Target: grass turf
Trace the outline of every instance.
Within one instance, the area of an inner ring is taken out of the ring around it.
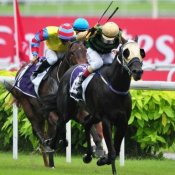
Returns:
[[[96,164],[97,159],[93,159],[93,161],[89,164],[84,164],[82,160],[81,156],[73,156],[72,158],[72,162],[70,163],[66,163],[66,161],[65,157],[61,156],[55,156],[55,162],[56,168],[54,169],[50,169],[43,166],[43,164],[41,156],[37,154],[25,154],[19,153],[19,156],[17,160],[13,160],[12,157],[12,153],[2,153],[1,151],[0,156],[0,175],[12,175],[10,174],[17,175],[108,175],[112,174],[111,170],[111,166],[107,166],[98,167]],[[174,165],[175,161],[173,160],[166,160],[168,159],[160,160],[141,160],[129,159],[125,161],[125,166],[121,167],[119,164],[119,160],[116,161],[116,165],[118,172],[119,175],[174,175],[175,170],[175,166]]]
[[[110,2],[106,1],[100,1],[96,2],[96,1],[83,2],[77,1],[78,2],[71,1],[59,2],[59,1],[56,3],[47,3],[44,5],[41,3],[36,3],[20,4],[20,10],[22,15],[39,15],[50,16],[65,15],[69,16],[73,15],[78,16],[84,15],[91,16],[96,16],[102,15],[103,11],[106,9]],[[152,12],[152,3],[149,2],[151,1],[145,1],[144,3],[141,1],[129,1],[125,3],[121,1],[115,1],[109,11],[110,11],[110,14],[116,6],[119,6],[119,11],[117,12],[117,16],[123,15],[126,16],[127,14],[131,16],[132,14],[133,13],[138,15],[147,14],[147,16],[150,16]],[[159,13],[163,13],[165,16],[171,13],[175,15],[174,11],[175,5],[175,3],[171,1],[158,1],[158,5]],[[13,15],[13,8],[12,4],[1,4],[0,7],[0,15]]]

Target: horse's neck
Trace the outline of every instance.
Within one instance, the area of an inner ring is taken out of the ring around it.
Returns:
[[[50,74],[54,79],[58,79],[58,81],[69,68],[70,67],[66,61],[64,61],[64,59],[56,63],[52,69]]]
[[[131,78],[126,69],[119,63],[117,59],[115,59],[110,67],[109,66],[107,73],[108,71],[107,75],[110,83],[113,88],[114,89],[120,91],[128,91],[130,87]]]
[[[60,79],[64,74],[70,67],[70,66],[66,60],[67,59],[63,59],[59,66],[58,67],[58,75]]]

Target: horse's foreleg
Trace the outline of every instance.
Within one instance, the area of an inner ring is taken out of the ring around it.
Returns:
[[[42,133],[42,132],[37,130],[36,132],[35,130],[33,131],[37,138],[39,139],[41,145],[42,144],[44,146],[46,146],[44,137]]]
[[[115,149],[113,145],[112,138],[112,130],[110,121],[105,118],[103,118],[102,125],[103,123],[102,127],[103,125],[103,132],[106,143],[108,150],[108,156],[107,158],[105,157],[100,158],[97,162],[97,165],[100,166],[107,164],[107,165],[111,164],[112,168],[113,175],[116,175],[116,168],[115,164],[116,154]]]
[[[91,126],[86,124],[85,127],[85,132],[87,144],[87,152],[84,156],[83,159],[84,163],[90,163],[92,159],[92,155],[93,153],[91,145],[90,134],[90,129],[88,129],[92,127]]]
[[[55,167],[54,162],[54,152],[50,152],[48,153],[49,161],[49,167],[54,168]]]
[[[63,143],[64,148],[65,147],[69,144],[68,143],[66,139],[66,125],[65,121],[59,120],[58,119],[57,123],[55,135],[51,141],[50,147],[53,149],[57,149],[59,141],[62,139]]]
[[[49,167],[49,164],[47,155],[45,151],[44,150],[43,145],[40,145],[42,157],[43,157],[44,165],[47,167]]]
[[[116,155],[119,156],[121,143],[126,133],[128,125],[128,121],[126,120],[124,116],[121,116],[123,117],[119,117],[121,118],[117,121],[115,127],[116,125],[116,128],[114,136],[114,146],[116,151]]]
[[[68,146],[68,142],[66,138],[66,124],[65,122],[62,126],[62,130],[61,128],[60,134],[61,138],[60,138],[62,142],[63,146],[63,148],[66,148]],[[71,144],[71,143],[70,142],[70,144]]]

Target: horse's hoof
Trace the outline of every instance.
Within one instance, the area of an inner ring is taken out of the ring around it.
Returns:
[[[107,165],[111,164],[108,159],[107,157],[101,157],[97,162],[98,167],[99,166],[102,166],[107,164]]]
[[[83,162],[86,163],[90,163],[92,160],[92,156],[88,156],[86,153],[83,157]]]
[[[44,140],[44,145],[49,146],[51,145],[52,139],[48,139]]]
[[[63,145],[65,149],[68,145],[68,143],[67,139],[65,140],[63,140]]]
[[[60,140],[59,143],[60,144],[64,147],[62,148],[66,148],[68,146],[68,142],[67,139],[65,140]]]

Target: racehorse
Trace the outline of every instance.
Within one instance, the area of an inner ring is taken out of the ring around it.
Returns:
[[[63,59],[61,60],[52,67],[51,67],[46,76],[42,81],[39,88],[38,97],[36,98],[29,96],[22,92],[17,88],[16,89],[16,85],[19,80],[18,75],[23,71],[25,67],[21,69],[17,72],[16,81],[14,85],[11,84],[7,82],[4,82],[5,88],[12,94],[15,99],[16,102],[21,105],[27,117],[31,124],[33,131],[34,135],[38,138],[41,145],[44,162],[45,166],[52,167],[54,167],[53,153],[52,151],[48,146],[47,141],[54,136],[55,132],[56,123],[58,116],[53,112],[49,113],[48,116],[40,109],[44,106],[43,105],[40,97],[50,94],[54,93],[58,90],[59,80],[67,69],[76,64],[81,64],[86,62],[86,48],[83,43],[84,42],[80,42],[76,41],[71,43]],[[29,65],[28,69],[24,75],[23,76],[28,72],[29,72],[33,65]],[[45,151],[49,151],[48,155]],[[49,164],[48,161],[48,157],[46,156],[49,156]],[[46,130],[46,126],[47,124],[47,128]]]
[[[78,69],[82,69],[83,65],[74,66],[69,69],[63,76],[60,81],[57,97],[57,110],[59,117],[57,123],[57,127],[56,134],[52,142],[51,147],[53,147],[60,138],[65,137],[65,131],[63,126],[71,119],[78,121],[81,121],[75,116],[82,110],[87,110],[89,114],[85,119],[82,119],[84,124],[87,142],[87,152],[83,159],[84,163],[89,163],[92,158],[92,152],[90,144],[90,130],[91,126],[95,123],[102,122],[104,138],[108,149],[108,153],[107,157],[102,157],[97,160],[97,165],[100,166],[107,164],[112,166],[112,171],[113,175],[117,174],[115,163],[116,157],[119,155],[121,143],[126,133],[128,125],[128,121],[130,117],[132,109],[132,101],[131,96],[129,91],[132,76],[135,81],[140,80],[143,73],[142,66],[142,62],[145,55],[144,50],[140,48],[136,40],[128,40],[127,42],[122,44],[111,65],[105,65],[99,70],[85,80],[90,82],[89,83],[84,91],[84,102],[78,102],[71,98],[69,91],[71,84],[72,78],[74,74]],[[114,132],[114,136],[113,138],[112,132]]]

